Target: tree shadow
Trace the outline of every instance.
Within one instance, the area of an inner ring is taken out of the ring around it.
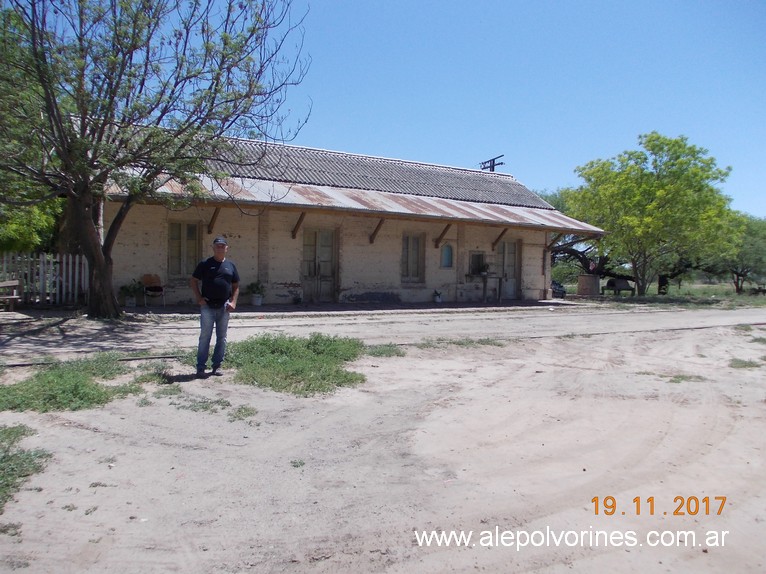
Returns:
[[[31,319],[23,321],[16,321],[9,323],[4,323],[0,324],[0,347],[7,345],[17,339],[38,336],[52,330],[56,330],[59,335],[63,335],[63,326],[67,323],[72,320],[72,317],[65,317],[50,321],[48,320],[43,320],[42,324],[36,324],[37,320]]]
[[[182,374],[169,375],[165,378],[165,382],[161,383],[164,385],[165,384],[186,383],[198,380],[196,374],[197,373],[186,373]],[[208,378],[206,376],[202,378]]]

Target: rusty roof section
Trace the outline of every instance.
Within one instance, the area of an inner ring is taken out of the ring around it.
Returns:
[[[212,201],[228,203],[235,202],[241,205],[276,206],[305,210],[322,209],[353,212],[370,215],[473,222],[520,227],[596,236],[603,235],[603,230],[567,216],[551,208],[546,209],[461,200],[349,188],[288,183],[237,177],[218,179],[203,177],[200,182],[210,195]],[[175,187],[165,186],[158,191],[173,193]]]

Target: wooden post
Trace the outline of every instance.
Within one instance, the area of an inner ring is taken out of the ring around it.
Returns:
[[[434,243],[437,250],[440,246],[442,241],[450,229],[452,225],[453,224],[447,224],[437,239],[435,239]]]
[[[504,228],[500,235],[496,238],[491,247],[492,251],[495,251],[497,245],[502,239],[507,232],[509,228]]]
[[[216,207],[209,223],[207,227],[207,231],[208,235],[212,234],[214,227],[221,210],[221,207]]]
[[[292,231],[291,235],[293,239],[295,239],[305,218],[306,214],[306,212],[301,212],[301,213],[297,222]]]
[[[369,241],[371,245],[374,243],[377,236],[385,221],[386,221],[385,218],[381,218],[378,223],[373,232],[369,237]]]

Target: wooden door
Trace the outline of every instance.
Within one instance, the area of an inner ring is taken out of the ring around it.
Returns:
[[[502,297],[505,299],[519,299],[519,288],[520,276],[519,267],[518,246],[516,241],[504,241],[501,247],[502,253],[500,254],[503,262],[503,280]]]
[[[302,284],[304,301],[312,302],[334,302],[336,298],[337,272],[337,244],[335,231],[331,229],[305,229],[304,234],[302,268]]]

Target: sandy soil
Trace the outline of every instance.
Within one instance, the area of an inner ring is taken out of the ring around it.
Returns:
[[[183,366],[172,366],[184,394],[159,399],[149,385],[143,399],[134,396],[90,411],[49,413],[0,413],[0,425],[25,424],[38,431],[21,446],[46,449],[54,455],[43,473],[34,476],[6,507],[0,523],[20,525],[18,535],[0,534],[0,571],[43,573],[426,572],[765,572],[766,499],[764,495],[766,403],[766,310],[712,311],[639,311],[577,306],[471,311],[289,315],[240,314],[232,325],[232,339],[268,330],[302,334],[313,331],[360,336],[370,342],[401,341],[405,357],[363,358],[351,366],[367,376],[366,384],[327,396],[299,398],[235,384],[229,378],[192,381]],[[159,350],[194,345],[196,323],[182,316],[121,326],[100,326],[70,319],[54,325],[7,316],[1,335],[0,358],[10,365],[45,352],[65,356],[106,348]],[[474,532],[467,546],[420,546],[415,532]],[[490,336],[503,346],[414,345],[428,339]],[[214,412],[189,409],[205,399],[224,399],[232,405]],[[615,515],[596,514],[593,498],[617,500]],[[231,421],[229,414],[243,404],[258,410],[251,419]],[[678,530],[696,533],[694,547],[675,546]],[[759,367],[733,368],[731,359],[753,360]],[[23,367],[10,367],[2,377],[7,384]],[[682,496],[685,515],[673,515]],[[672,547],[649,546],[660,538]],[[718,496],[727,498],[720,516]],[[640,515],[632,499],[641,497]]]

